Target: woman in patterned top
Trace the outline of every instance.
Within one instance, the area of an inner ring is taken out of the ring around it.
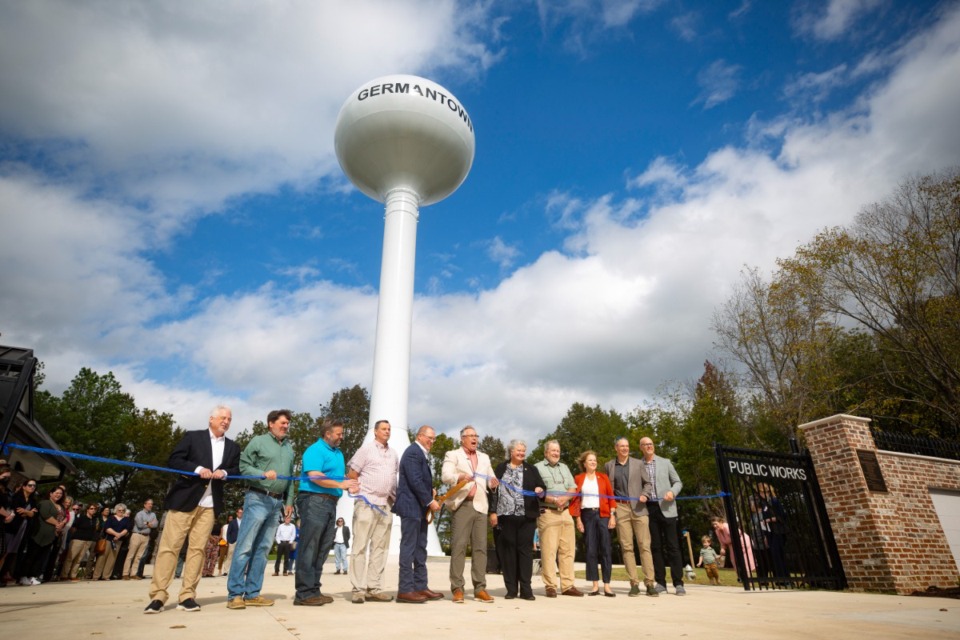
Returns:
[[[525,461],[526,445],[522,440],[512,440],[508,447],[509,460],[498,465],[494,473],[500,482],[496,490],[492,492],[489,503],[490,525],[499,529],[496,546],[508,599],[519,597],[526,600],[535,600],[531,585],[533,558],[533,540],[539,514],[539,497],[544,493],[544,483],[537,469]]]

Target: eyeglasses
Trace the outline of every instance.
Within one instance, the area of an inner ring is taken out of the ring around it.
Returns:
[[[31,483],[27,483],[29,484],[25,485],[26,487],[30,488],[34,488],[38,485]]]

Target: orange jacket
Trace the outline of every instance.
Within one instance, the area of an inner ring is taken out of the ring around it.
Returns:
[[[596,472],[597,483],[599,489],[600,499],[599,512],[601,517],[609,517],[616,508],[616,502],[613,497],[614,491],[611,483],[607,475],[601,472]],[[570,505],[570,512],[571,516],[576,517],[580,516],[581,504],[581,498],[579,495],[572,499]],[[577,493],[581,493],[586,474],[582,473],[574,477],[576,488]]]

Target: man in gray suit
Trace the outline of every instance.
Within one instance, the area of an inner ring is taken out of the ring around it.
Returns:
[[[656,590],[663,593],[667,592],[665,573],[665,564],[669,563],[676,595],[686,595],[683,583],[682,565],[677,528],[678,514],[675,500],[682,488],[682,483],[673,465],[669,459],[656,456],[654,443],[648,436],[640,439],[640,445],[643,455],[643,464],[653,485],[652,495],[656,498],[647,503],[651,538],[651,552],[653,556]]]
[[[653,496],[652,482],[648,476],[645,465],[639,460],[630,456],[630,446],[627,437],[620,437],[615,442],[616,458],[606,463],[605,471],[614,486],[614,494],[617,498],[616,523],[625,567],[631,584],[629,596],[635,597],[640,595],[640,590],[633,542],[634,536],[640,548],[642,565],[647,596],[655,597],[659,595],[655,587],[654,563],[651,552],[651,541],[647,503]]]

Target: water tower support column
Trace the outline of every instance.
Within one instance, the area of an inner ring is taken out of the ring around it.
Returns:
[[[376,335],[370,414],[371,422],[386,418],[393,427],[389,445],[400,453],[409,445],[408,428],[408,401],[417,223],[419,216],[419,198],[415,192],[405,188],[396,188],[387,192],[385,200],[385,222]]]

